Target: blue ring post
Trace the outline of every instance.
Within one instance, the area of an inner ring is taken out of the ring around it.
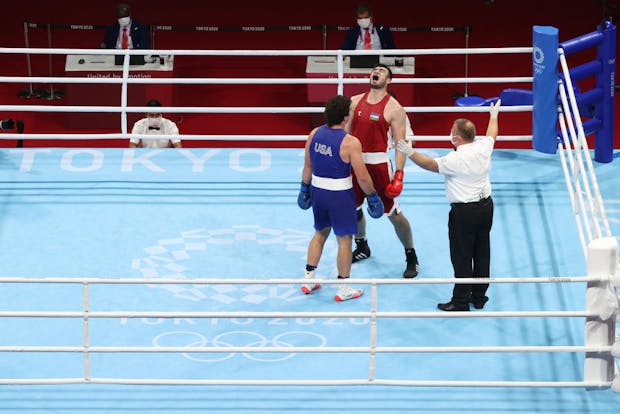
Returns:
[[[557,148],[557,103],[558,73],[557,69],[558,63],[558,29],[550,26],[533,26],[533,109],[532,120],[533,148],[538,151],[555,155]]]
[[[603,163],[610,163],[613,159],[614,131],[614,100],[615,78],[616,42],[616,28],[611,22],[606,21],[597,29],[602,30],[603,36],[603,40],[597,47],[597,58],[602,65],[602,70],[596,77],[596,88],[601,90],[603,94],[602,102],[595,106],[595,117],[602,121],[601,128],[597,131],[595,141],[595,161]]]

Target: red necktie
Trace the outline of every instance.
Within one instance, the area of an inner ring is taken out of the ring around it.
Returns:
[[[370,35],[369,30],[368,28],[365,29],[364,42],[364,49],[371,49],[371,39]]]
[[[128,49],[128,40],[127,29],[126,27],[121,30],[123,30],[122,39],[122,49]]]

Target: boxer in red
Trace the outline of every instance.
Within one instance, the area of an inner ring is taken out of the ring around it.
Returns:
[[[370,91],[353,97],[350,109],[349,119],[346,125],[346,130],[359,139],[362,145],[363,158],[376,189],[384,204],[384,212],[394,227],[397,236],[405,250],[406,268],[402,277],[411,278],[417,277],[419,268],[417,256],[413,244],[411,225],[402,212],[397,198],[403,187],[403,171],[406,159],[402,153],[395,151],[396,171],[393,171],[389,153],[395,142],[406,139],[406,113],[398,101],[389,94],[387,90],[392,78],[392,73],[388,66],[379,64],[370,73]],[[369,258],[371,253],[366,236],[366,222],[361,207],[366,196],[353,179],[356,198],[358,219],[357,224],[357,232],[355,236],[356,248],[353,252],[352,263]],[[391,128],[392,142],[388,139],[388,132]]]

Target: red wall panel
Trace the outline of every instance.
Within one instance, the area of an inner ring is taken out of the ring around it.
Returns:
[[[551,25],[560,28],[560,39],[565,40],[594,30],[604,14],[599,2],[592,0],[496,0],[407,1],[395,0],[391,2],[371,2],[375,9],[375,22],[393,27],[470,26],[469,47],[531,46],[532,25]],[[329,1],[295,2],[238,0],[234,2],[135,0],[128,2],[133,6],[135,18],[147,24],[192,26],[226,26],[353,25],[356,1]],[[115,1],[80,2],[61,0],[27,0],[12,3],[0,28],[0,46],[24,46],[23,21],[39,23],[104,25],[113,22]],[[322,49],[324,40],[321,32],[235,32],[157,31],[157,47],[176,49]],[[182,86],[177,89],[177,105],[266,106],[305,106],[305,93],[300,86],[252,87]],[[301,58],[280,59],[266,58],[258,59],[249,67],[232,58],[177,58],[176,76],[203,76],[304,77],[305,61]],[[469,59],[469,76],[531,76],[531,60],[528,55],[471,55]],[[465,47],[465,33],[394,32],[395,43],[401,48]],[[426,56],[416,59],[416,74],[421,77],[464,76],[464,56]],[[96,47],[102,39],[103,31],[94,30],[55,30],[52,37],[53,47]],[[464,85],[416,86],[416,105],[452,105],[451,96],[464,90]],[[486,96],[497,96],[504,87],[517,85],[469,85],[469,92]],[[7,73],[23,74],[27,68],[22,56],[2,62]],[[230,122],[226,117],[210,116],[208,133],[226,132]],[[46,30],[33,29],[28,32],[32,47],[46,47],[48,43]],[[46,76],[49,72],[48,56],[33,56],[33,74]],[[334,49],[338,47],[345,33],[341,31],[328,31],[327,48]],[[307,128],[307,122],[301,117],[290,117],[296,133]],[[63,75],[64,57],[54,57],[54,75]],[[253,121],[240,125],[244,133],[259,133],[252,129]],[[415,117],[417,126],[423,127],[425,117],[431,120],[430,116],[420,115]],[[206,123],[186,118],[186,126],[202,126]],[[0,84],[1,97],[14,90]],[[580,61],[592,56],[578,56]]]

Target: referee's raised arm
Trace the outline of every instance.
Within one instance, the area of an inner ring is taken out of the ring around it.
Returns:
[[[498,99],[494,105],[493,102],[490,106],[490,116],[487,129],[486,135],[492,137],[495,143],[498,133],[498,119],[499,109],[501,105],[501,99]]]

